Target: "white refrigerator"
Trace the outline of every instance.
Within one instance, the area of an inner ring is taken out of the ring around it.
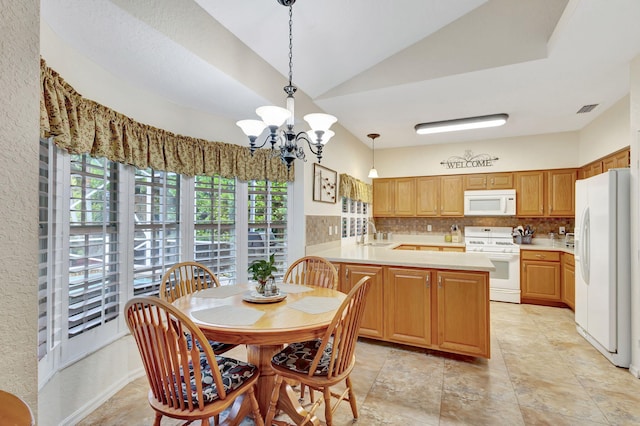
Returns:
[[[628,368],[631,356],[630,271],[630,169],[612,169],[607,172],[587,179],[577,181],[575,195],[576,218],[575,239],[575,318],[578,332],[616,366]]]

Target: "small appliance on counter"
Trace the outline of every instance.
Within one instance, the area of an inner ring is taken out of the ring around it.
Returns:
[[[566,233],[565,236],[565,246],[571,248],[575,247],[574,246],[574,238],[575,234],[573,233]]]

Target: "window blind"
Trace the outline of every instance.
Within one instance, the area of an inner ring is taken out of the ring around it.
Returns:
[[[134,295],[157,295],[163,274],[166,270],[179,261],[181,252],[179,227],[180,223],[180,178],[178,174],[171,172],[156,171],[152,169],[137,169],[135,173],[134,232]]]
[[[69,205],[70,211],[69,252],[68,328],[68,334],[71,338],[117,317],[119,309],[118,249],[117,194],[118,180],[117,163],[84,155],[71,155],[70,166],[70,194]]]
[[[248,182],[248,262],[249,266],[255,260],[268,258],[271,254],[275,254],[277,271],[276,278],[282,278],[287,266],[287,182],[272,182],[265,180]]]
[[[196,176],[194,180],[195,189],[194,194],[194,257],[196,261],[210,268],[217,276],[221,284],[236,284],[236,234],[235,230],[236,202],[236,180],[217,176]]]

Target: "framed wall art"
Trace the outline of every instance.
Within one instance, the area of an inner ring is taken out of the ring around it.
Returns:
[[[337,203],[337,172],[316,163],[314,163],[313,174],[314,172],[313,187],[313,201],[329,203]]]

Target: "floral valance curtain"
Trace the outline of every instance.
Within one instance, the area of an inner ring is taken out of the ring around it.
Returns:
[[[288,170],[279,157],[273,157],[270,150],[257,150],[252,157],[248,148],[237,145],[220,142],[215,142],[179,135],[138,122],[109,108],[81,96],[53,70],[47,67],[45,61],[41,59],[41,81],[40,118],[41,138],[52,137],[57,146],[75,154],[89,153],[96,157],[105,157],[113,161],[132,165],[141,169],[149,168],[189,175],[219,175],[229,178],[235,177],[244,181],[264,179],[281,182],[294,180],[294,169]]]
[[[346,174],[340,174],[340,180],[339,195],[348,198],[371,204],[373,200],[372,189],[372,185],[366,183]]]

